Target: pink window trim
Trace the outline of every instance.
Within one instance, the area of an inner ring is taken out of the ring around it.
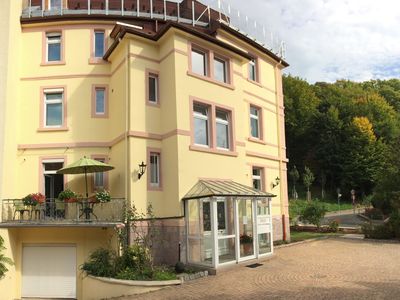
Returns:
[[[42,31],[42,61],[40,65],[43,66],[60,65],[64,65],[66,64],[65,59],[65,33],[64,29],[56,29],[54,30]],[[47,34],[49,34],[50,33],[60,33],[61,35],[61,59],[60,61],[56,61],[48,62],[47,59]]]
[[[67,90],[66,86],[43,86],[41,87],[40,88],[40,102],[39,100],[40,105],[39,112],[40,112],[39,123],[39,127],[37,130],[38,132],[55,131],[67,131],[69,130],[67,126]],[[44,114],[44,102],[45,90],[51,90],[53,89],[62,89],[63,91],[63,122],[62,126],[58,127],[46,127],[45,125]]]
[[[95,40],[94,36],[96,31],[99,32],[101,31],[104,32],[104,48],[106,52],[107,50],[107,40],[106,35],[107,37],[107,32],[105,28],[92,28],[90,31],[90,53],[89,64],[107,64],[110,62],[105,61],[103,58],[95,57],[95,47],[94,42],[95,44]]]
[[[160,80],[159,71],[151,69],[146,68],[145,73],[145,92],[146,104],[150,106],[159,107],[160,107],[160,84]],[[149,78],[150,76],[157,77],[157,94],[156,92],[157,102],[155,103],[149,100]]]
[[[105,164],[109,162],[109,158],[107,155],[101,154],[93,154],[89,157],[92,159],[97,160],[104,160]],[[103,172],[104,188],[106,190],[110,189],[109,188],[109,183],[108,172]],[[96,192],[97,191],[97,187],[95,185],[95,177],[94,173],[92,174],[91,175],[91,188],[92,192]]]
[[[251,169],[250,168],[251,180],[251,185],[249,186],[253,187],[253,170],[254,168],[262,170],[261,171],[260,173],[261,177],[261,191],[267,192],[266,191],[266,174],[265,167],[261,165],[255,164],[249,164]]]
[[[254,142],[262,144],[266,144],[264,136],[264,128],[263,123],[264,125],[263,118],[263,109],[261,106],[254,104],[250,102],[249,105],[249,136],[248,140],[252,142]],[[257,109],[259,113],[258,119],[259,133],[259,138],[253,137],[251,134],[251,119],[250,117],[251,107],[253,107]]]
[[[234,90],[235,88],[233,84],[233,70],[232,59],[226,55],[222,55],[218,53],[213,50],[210,50],[189,41],[188,46],[188,68],[187,75],[200,79]],[[197,50],[197,51],[205,53],[206,57],[207,67],[207,73],[205,76],[194,72],[192,69],[192,50]],[[223,82],[215,79],[214,72],[214,57],[223,60],[227,63],[226,65],[227,71],[226,69],[227,82]]]
[[[109,116],[109,86],[106,84],[93,84],[92,86],[91,105],[91,117],[94,118],[108,118]],[[105,98],[104,100],[105,110],[104,114],[100,114],[96,113],[96,89],[104,89],[105,91]]]
[[[161,149],[159,148],[155,148],[147,147],[147,171],[146,169],[147,175],[147,190],[150,191],[161,191],[163,190],[162,161]],[[150,161],[150,157],[151,153],[155,153],[159,155],[159,185],[157,186],[152,186],[151,184],[151,180]]]
[[[38,170],[39,174],[38,183],[38,191],[43,194],[45,194],[44,176],[43,171],[44,173],[43,162],[46,160],[63,160],[63,166],[67,166],[67,157],[68,156],[65,155],[61,156],[40,156],[39,159],[39,165]],[[66,174],[64,174],[64,189],[68,188],[68,179]]]
[[[190,104],[189,110],[190,118],[190,133],[191,143],[189,147],[190,150],[198,151],[202,151],[210,153],[221,154],[225,154],[231,156],[237,156],[236,150],[235,127],[235,113],[234,108],[223,105],[196,97],[190,96],[189,100]],[[209,129],[209,146],[204,146],[195,144],[194,139],[194,126],[193,107],[194,103],[207,106],[210,110],[208,115]],[[229,144],[230,148],[226,150],[221,149],[217,148],[216,143],[216,109],[224,110],[228,113],[229,121]]]

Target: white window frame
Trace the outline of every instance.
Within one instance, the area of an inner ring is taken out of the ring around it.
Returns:
[[[252,185],[254,189],[254,185],[253,182],[254,180],[258,180],[260,183],[260,191],[262,191],[264,187],[263,184],[263,169],[259,167],[253,166],[252,169]],[[254,170],[259,170],[260,174],[261,175],[254,175]]]
[[[207,51],[199,49],[196,47],[195,47],[191,49],[191,60],[192,72],[198,75],[208,77],[209,75],[209,54]],[[203,73],[201,74],[194,71],[193,66],[193,52],[194,52],[203,56],[204,68]]]
[[[148,76],[147,81],[148,79],[148,101],[153,104],[158,104],[159,100],[159,93],[158,89],[159,81],[159,77],[158,75],[153,73],[149,73]],[[153,101],[150,97],[150,91],[151,87],[150,82],[150,78],[154,78],[155,99]]]
[[[64,109],[64,89],[45,89],[43,92],[43,103],[44,107],[43,116],[44,116],[43,121],[44,122],[43,126],[46,128],[59,128],[64,126],[64,117],[65,113]],[[50,104],[59,104],[57,103],[61,103],[62,109],[61,120],[61,124],[59,125],[47,125],[47,105]],[[61,94],[61,98],[60,99],[52,100],[47,100],[47,95],[50,94]]]
[[[93,57],[97,59],[102,59],[106,50],[105,43],[105,31],[103,30],[94,30],[93,35]],[[103,39],[102,43],[103,47],[103,54],[100,56],[96,56],[96,34],[98,33],[102,33],[103,35]]]
[[[48,4],[49,10],[53,10],[52,4],[52,0],[48,0]],[[60,7],[56,7],[56,9],[62,9],[63,7],[63,0],[60,0]]]
[[[216,125],[215,129],[216,139],[216,148],[222,150],[230,150],[231,146],[231,137],[230,139],[231,134],[230,115],[231,114],[227,111],[222,109],[220,109],[217,107],[215,111],[215,119]],[[219,124],[228,126],[227,127],[227,148],[219,147],[218,144],[218,134],[217,125]],[[224,120],[217,117],[217,114],[218,112],[225,113],[227,118],[227,120]]]
[[[229,62],[225,59],[218,56],[214,56],[214,63],[213,61],[214,69],[214,79],[221,82],[226,83],[228,84],[229,82],[228,68],[228,64]],[[215,65],[216,67],[215,61],[217,61],[221,63],[223,63],[224,68],[223,69],[224,74],[223,75],[224,77],[222,81],[221,81],[215,77]]]
[[[193,105],[193,117],[194,119],[199,118],[197,119],[205,120],[207,123],[207,144],[205,145],[196,143],[195,136],[193,136],[193,141],[196,146],[206,147],[207,148],[211,147],[210,142],[210,107],[206,105],[200,103],[194,102]],[[195,111],[194,108],[195,105],[197,105],[205,108],[206,110],[206,115],[201,114]],[[195,126],[195,123],[193,119],[193,126]],[[195,134],[195,128],[193,128],[194,132],[193,134]]]
[[[253,81],[257,81],[257,75],[258,77],[257,70],[257,61],[256,59],[252,59],[251,61],[250,59],[249,65],[249,69],[248,71],[249,79]],[[249,75],[253,74],[251,72],[254,68],[254,78],[253,78]]]
[[[149,182],[151,187],[157,187],[157,188],[161,186],[161,174],[160,170],[161,170],[160,166],[161,162],[161,154],[158,152],[150,151],[149,157],[150,161],[149,160],[150,166],[150,177]],[[152,162],[151,164],[152,157],[156,157],[156,175],[157,182],[152,182],[153,177],[153,173]]]
[[[257,106],[250,105],[250,134],[252,138],[262,139],[261,138],[261,133],[260,120],[261,120],[260,116],[261,112],[260,108],[256,107]],[[257,126],[258,136],[253,136],[252,127],[251,119],[252,120],[253,119],[257,121]],[[257,114],[255,115],[251,112],[252,108],[256,110]]]
[[[107,102],[106,96],[107,98],[106,92],[106,88],[104,87],[95,87],[95,96],[94,94],[95,100],[95,105],[94,110],[95,108],[95,114],[97,115],[104,116],[106,113],[106,100]],[[98,90],[102,90],[104,94],[103,105],[103,112],[98,112],[97,109],[97,102],[98,100],[97,95],[97,91],[100,91]]]
[[[47,33],[46,34],[46,62],[51,62],[49,63],[62,61],[62,46],[63,48],[62,41],[62,33],[60,32],[49,32]],[[60,44],[60,50],[59,57],[60,55],[60,60],[55,60],[49,61],[49,45],[51,45],[52,44]],[[58,35],[59,39],[57,40],[49,40],[49,37],[57,37]]]

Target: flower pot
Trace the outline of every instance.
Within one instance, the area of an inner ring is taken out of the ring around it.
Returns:
[[[77,199],[75,198],[68,198],[63,200],[65,201],[63,202],[68,203],[73,203],[77,202]]]

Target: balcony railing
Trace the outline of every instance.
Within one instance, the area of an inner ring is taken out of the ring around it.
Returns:
[[[55,199],[46,199],[46,202],[35,205],[25,205],[21,199],[7,199],[2,201],[2,223],[35,224],[62,224],[93,223],[119,223],[123,222],[125,213],[125,199],[118,198],[114,198],[109,202],[102,203],[89,201],[86,199],[79,199],[74,202],[66,202]]]

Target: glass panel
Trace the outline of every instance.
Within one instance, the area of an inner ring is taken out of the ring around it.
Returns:
[[[155,153],[151,153],[150,158],[150,183],[157,185],[159,184],[159,154]]]
[[[227,149],[229,148],[229,130],[228,113],[223,111],[218,111],[217,109],[216,114],[216,125],[217,143],[217,147]]]
[[[98,89],[94,90],[96,91],[96,114],[104,114],[105,112],[105,89]]]
[[[214,75],[215,79],[222,82],[226,82],[226,63],[224,60],[216,59],[218,58],[214,59]]]
[[[218,231],[218,236],[233,235],[235,234],[234,217],[234,203],[232,199],[228,198],[225,198],[227,199],[217,201],[217,209]]]
[[[97,172],[99,173],[95,173],[95,186],[96,188],[100,188],[104,187],[104,173],[102,172]]]
[[[240,247],[240,257],[251,256],[249,255],[254,255],[253,226],[253,218],[252,199],[238,199],[238,217],[239,225]]]
[[[63,122],[62,117],[62,103],[47,103],[46,108],[46,126],[61,126]]]
[[[203,202],[203,208],[202,212],[203,220],[203,231],[211,231],[211,215],[210,206],[210,202]]]
[[[149,87],[149,101],[153,102],[157,102],[157,77],[153,76],[149,76],[149,83],[148,81]]]
[[[254,80],[252,81],[256,81],[256,62],[257,61],[253,60],[251,62],[250,60],[249,67],[249,79]]]
[[[261,233],[263,234],[258,234],[259,248],[259,254],[262,254],[271,253],[271,233]]]
[[[52,10],[56,9],[60,9],[61,7],[61,0],[51,0],[50,3],[50,9]]]
[[[208,124],[207,120],[196,118],[198,117],[195,117],[194,122],[195,131],[194,134],[195,144],[206,145],[208,145]]]
[[[187,223],[188,229],[188,235],[192,235],[197,236],[200,234],[200,230],[199,209],[199,201],[197,200],[191,200],[186,202],[188,206],[188,225]]]
[[[226,238],[220,239],[218,240],[219,260],[219,264],[227,262],[234,261],[236,260],[235,253],[235,237],[230,237],[232,238]]]
[[[195,73],[205,76],[207,75],[206,66],[206,54],[202,52],[196,50],[192,50],[192,71]]]
[[[95,57],[103,57],[104,53],[104,32],[98,31],[96,32],[95,33]]]
[[[252,173],[253,184],[253,188],[257,189],[258,190],[262,190],[262,173],[260,168],[253,168]]]
[[[58,162],[54,162],[52,163],[44,163],[44,170],[47,171],[55,171],[61,169],[63,167],[63,163]]]
[[[48,44],[48,61],[60,61],[61,59],[61,44],[60,42],[58,43],[54,43]]]
[[[269,204],[267,199],[257,200],[257,215],[270,215],[269,208]]]
[[[251,122],[251,133],[252,137],[260,138],[259,137],[259,123],[258,119],[257,119],[253,117],[250,118]]]

